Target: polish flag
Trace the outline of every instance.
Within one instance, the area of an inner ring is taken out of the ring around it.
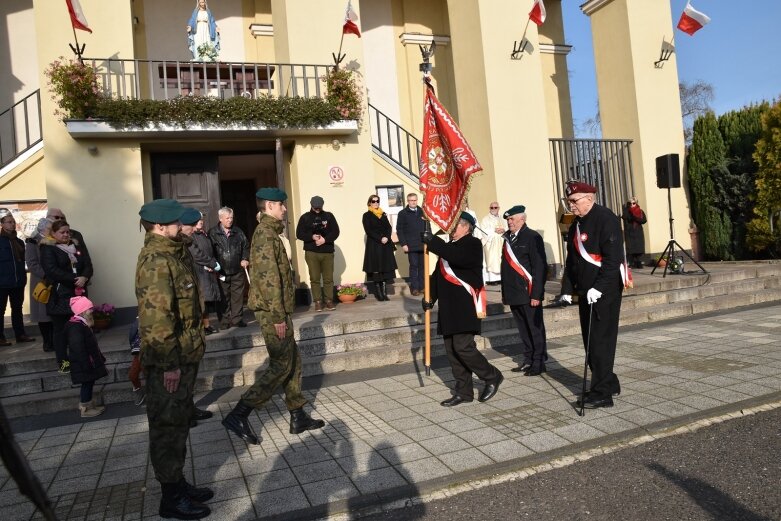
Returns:
[[[354,34],[360,38],[361,36],[360,30],[356,23],[354,23],[358,21],[358,17],[351,5],[351,1],[348,0],[343,28],[343,34]]]
[[[703,13],[698,11],[692,7],[690,3],[687,3],[678,23],[677,28],[686,33],[692,35],[700,29],[710,22],[710,18]]]
[[[535,0],[533,7],[529,14],[529,17],[536,25],[541,26],[544,22],[546,18],[546,10],[542,0]]]
[[[92,30],[88,27],[88,23],[78,0],[66,0],[67,5],[73,28],[83,30],[92,33]]]

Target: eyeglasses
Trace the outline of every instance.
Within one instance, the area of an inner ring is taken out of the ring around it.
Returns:
[[[567,199],[568,203],[572,205],[573,204],[577,204],[579,201],[584,199],[588,197],[589,196],[585,196],[575,199]]]
[[[374,199],[370,200],[370,203],[375,204],[375,203],[379,203],[380,202],[379,199]]]
[[[54,220],[64,220],[65,218],[65,216],[63,215],[51,215],[50,218]]]
[[[490,206],[489,209],[499,209],[499,206]]]

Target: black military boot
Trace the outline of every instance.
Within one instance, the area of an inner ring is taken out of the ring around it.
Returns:
[[[299,434],[308,430],[315,430],[324,427],[325,423],[324,420],[314,419],[302,408],[298,408],[290,411],[291,419],[289,432],[292,434]]]
[[[194,419],[199,421],[208,419],[212,417],[213,413],[210,411],[198,408],[194,406],[193,417]]]
[[[385,281],[379,283],[379,291],[383,301],[388,301],[390,300],[387,294],[387,286]]]
[[[240,400],[234,409],[223,419],[222,424],[226,429],[232,432],[248,443],[257,445],[260,444],[260,440],[253,430],[248,417],[254,408]]]
[[[201,519],[210,515],[211,511],[209,507],[201,503],[190,498],[183,487],[181,482],[177,483],[161,483],[162,495],[159,510],[159,515],[164,518],[171,518],[189,520]]]
[[[179,484],[190,499],[202,503],[208,501],[214,497],[214,491],[205,487],[197,487],[187,482],[183,477]]]
[[[383,301],[384,299],[380,290],[380,282],[375,282],[374,285],[374,295],[377,301]]]

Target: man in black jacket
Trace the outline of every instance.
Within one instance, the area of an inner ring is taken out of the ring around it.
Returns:
[[[340,232],[338,224],[333,214],[323,210],[324,200],[319,196],[315,196],[310,199],[311,210],[300,217],[296,230],[296,238],[304,242],[305,259],[309,273],[312,297],[316,311],[322,311],[324,302],[325,309],[330,311],[335,309],[333,302],[333,280],[335,241],[339,236]]]
[[[227,329],[233,326],[246,327],[246,323],[243,320],[243,303],[246,280],[245,268],[249,265],[249,242],[242,230],[233,225],[234,213],[230,207],[221,207],[218,212],[219,223],[209,230],[208,236],[214,247],[214,254],[221,267],[220,280],[222,303],[220,321],[220,329]]]
[[[569,205],[576,218],[569,230],[564,278],[562,282],[561,300],[572,303],[571,294],[579,294],[579,314],[584,345],[589,344],[589,366],[592,372],[591,389],[585,399],[585,408],[613,407],[612,396],[620,394],[620,384],[617,376],[613,372],[623,285],[620,268],[624,260],[622,232],[619,218],[608,209],[595,203],[596,188],[583,182],[569,181],[565,191]]]
[[[418,198],[416,194],[412,193],[407,196],[407,206],[399,212],[397,219],[396,230],[399,242],[404,252],[408,255],[410,276],[409,285],[412,295],[417,296],[421,294],[424,285],[423,274],[423,245],[421,241],[421,234],[425,229],[425,223],[422,210],[418,206]]]
[[[439,256],[435,270],[430,277],[430,301],[422,300],[423,309],[428,310],[439,299],[438,333],[443,335],[446,351],[455,380],[454,396],[441,402],[442,406],[450,407],[473,401],[473,372],[486,383],[478,399],[482,403],[494,397],[504,377],[497,368],[490,364],[476,346],[474,336],[481,332],[481,321],[486,311],[486,297],[482,274],[483,258],[481,241],[472,235],[477,221],[469,214],[463,211],[448,243],[426,231],[421,235],[431,252]]]
[[[502,215],[507,221],[508,231],[503,234],[504,241],[501,265],[501,282],[503,303],[509,305],[516,322],[523,350],[523,363],[511,370],[514,372],[521,372],[526,376],[537,376],[546,371],[545,362],[547,355],[545,326],[543,320],[542,302],[544,298],[544,288],[547,277],[547,263],[542,236],[526,225],[525,205],[516,205]]]

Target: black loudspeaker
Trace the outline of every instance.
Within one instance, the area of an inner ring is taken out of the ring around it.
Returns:
[[[681,188],[681,183],[679,159],[679,154],[667,154],[656,158],[656,175],[658,188]]]

